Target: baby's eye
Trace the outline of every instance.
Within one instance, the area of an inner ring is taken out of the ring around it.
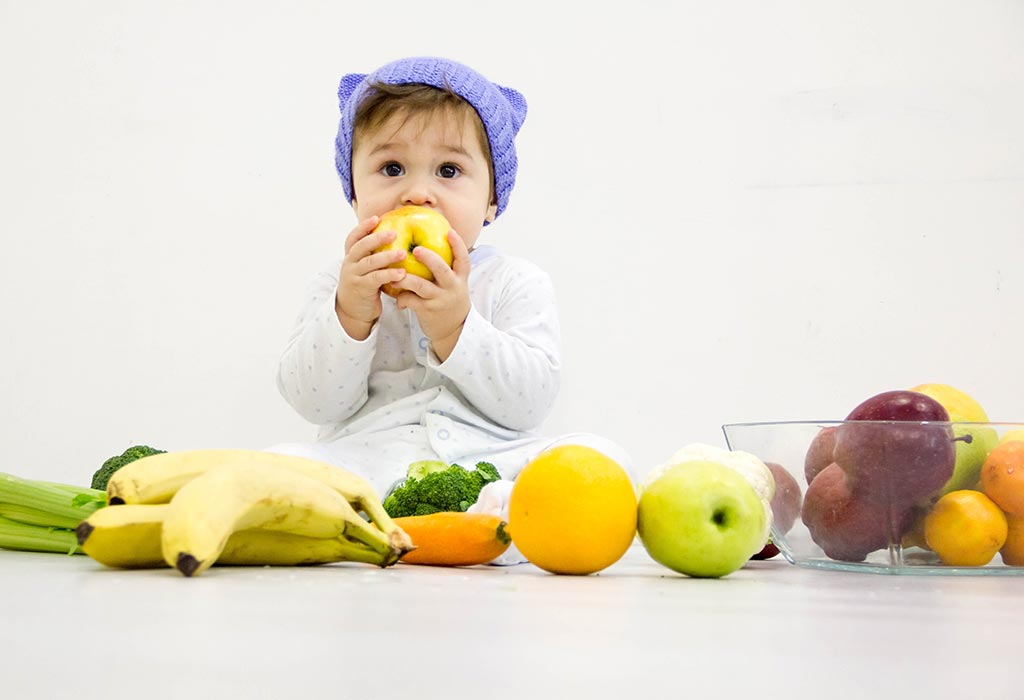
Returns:
[[[382,166],[381,171],[384,174],[389,177],[397,177],[404,174],[404,170],[400,164],[392,161],[387,163]]]
[[[457,177],[461,172],[458,166],[450,163],[442,164],[438,169],[438,175],[443,178],[449,179]]]

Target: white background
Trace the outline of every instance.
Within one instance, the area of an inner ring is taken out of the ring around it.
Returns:
[[[218,446],[255,447],[314,436],[276,393],[275,367],[309,279],[332,257],[355,222],[332,167],[338,78],[409,54],[444,55],[524,92],[531,109],[519,138],[520,172],[509,210],[480,239],[539,262],[556,280],[563,323],[565,368],[562,394],[544,432],[593,431],[621,442],[644,471],[690,441],[724,444],[719,425],[728,421],[839,418],[871,393],[931,381],[955,384],[981,400],[994,420],[1023,420],[1021,360],[1024,341],[1024,2],[630,2],[612,13],[590,3],[388,2],[0,2],[0,228],[4,244],[0,260],[0,471],[86,483],[100,461],[138,441],[169,449]]]

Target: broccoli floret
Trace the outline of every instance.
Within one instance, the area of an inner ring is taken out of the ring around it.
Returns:
[[[475,467],[485,478],[484,484],[494,481],[502,479],[496,467],[492,464],[488,462],[478,462]]]
[[[114,473],[127,464],[143,457],[166,452],[146,445],[137,445],[130,447],[120,454],[107,459],[93,475],[91,485],[93,489],[105,490],[109,480]]]
[[[425,503],[420,503],[416,505],[412,515],[429,515],[434,513],[441,512],[441,509],[435,506]]]
[[[400,517],[429,514],[442,511],[466,511],[477,499],[484,485],[500,479],[500,475],[494,465],[482,461],[471,471],[456,464],[448,466],[441,462],[417,462],[409,466],[406,481],[390,493],[383,502],[384,509],[392,517]]]

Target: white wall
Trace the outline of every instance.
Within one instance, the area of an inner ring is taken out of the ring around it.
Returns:
[[[275,392],[274,369],[309,278],[334,255],[354,221],[332,168],[337,79],[404,55],[439,54],[463,61],[526,94],[532,108],[518,141],[522,168],[510,208],[482,239],[538,261],[557,282],[564,328],[564,389],[546,432],[592,431],[617,439],[646,469],[689,441],[720,443],[722,422],[841,418],[857,402],[878,391],[929,381],[951,382],[978,397],[994,419],[1024,420],[1021,376],[1024,227],[1024,2],[964,2],[632,2],[616,12],[501,2],[9,2],[0,2],[0,228],[5,246],[0,261],[1,471],[80,482],[106,457],[137,441],[164,447],[259,446],[313,435]]]

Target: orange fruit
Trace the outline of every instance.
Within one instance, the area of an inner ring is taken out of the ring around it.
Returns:
[[[902,548],[917,547],[924,549],[929,549],[925,536],[924,527],[925,519],[929,511],[922,507],[915,507],[909,517],[910,524],[906,531],[902,534],[901,541]]]
[[[1007,538],[1008,528],[1006,516],[994,502],[983,493],[971,490],[957,490],[949,493],[939,499],[925,518],[924,530],[927,544],[940,558],[944,564],[952,566],[983,566],[989,563],[1004,544]]]
[[[635,488],[628,474],[618,463],[597,450],[579,445],[563,445],[548,449],[526,465],[516,478],[510,498],[508,531],[516,547],[531,563],[551,573],[584,575],[600,571],[617,561],[626,551],[635,537],[637,520],[637,498]]]
[[[1008,528],[1008,532],[1006,540],[1000,552],[1002,557],[1003,563],[1009,566],[1024,566],[1024,516],[1017,516],[1011,515],[1007,516]]]
[[[981,481],[982,489],[1002,510],[1011,515],[1024,515],[1024,441],[1009,441],[998,445],[990,452],[981,469]]]

